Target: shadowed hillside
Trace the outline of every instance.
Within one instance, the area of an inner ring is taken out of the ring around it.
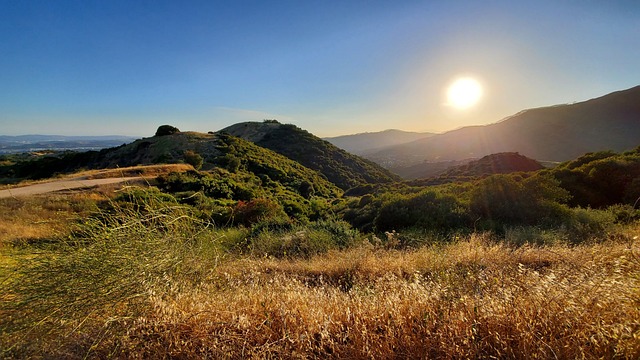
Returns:
[[[327,177],[327,179],[341,188],[346,189],[366,183],[380,183],[391,182],[399,179],[397,176],[370,161],[351,154],[320,138],[291,124],[282,124],[272,121],[266,121],[262,123],[256,122],[246,122],[233,125],[220,131],[251,141],[260,146],[274,151],[302,164],[307,167],[318,171]]]
[[[406,143],[430,137],[436,134],[431,133],[426,133],[408,132],[394,129],[390,129],[379,132],[371,132],[333,137],[325,138],[324,139],[340,148],[357,155],[364,155],[375,152],[387,147]]]
[[[446,183],[468,181],[497,174],[506,174],[522,172],[534,172],[544,169],[544,166],[537,161],[529,158],[518,153],[500,153],[488,155],[482,158],[461,164],[452,166],[438,174],[406,182],[413,186],[424,186],[444,184]]]
[[[543,169],[543,166],[535,160],[529,158],[518,153],[499,153],[486,156],[478,160],[472,161],[466,164],[451,168],[444,172],[441,176],[483,176],[495,174],[501,174],[517,172],[529,172]]]
[[[516,152],[541,161],[567,161],[587,152],[606,150],[622,151],[634,148],[640,141],[640,86],[616,92],[594,99],[569,105],[561,105],[525,110],[492,125],[466,127],[406,144],[391,147],[368,156],[368,158],[379,163],[408,166],[425,161],[443,161],[476,158],[490,154],[504,152]]]

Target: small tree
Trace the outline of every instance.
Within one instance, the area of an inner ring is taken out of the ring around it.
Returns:
[[[163,125],[159,126],[156,132],[155,136],[162,136],[171,135],[177,133],[181,132],[180,131],[179,129],[173,126],[169,125]]]

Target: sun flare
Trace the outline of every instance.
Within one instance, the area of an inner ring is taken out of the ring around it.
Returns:
[[[458,109],[466,109],[476,105],[482,96],[482,87],[478,81],[472,78],[459,78],[449,85],[447,92],[448,105]]]

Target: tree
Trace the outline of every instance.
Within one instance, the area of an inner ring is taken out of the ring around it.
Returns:
[[[162,136],[171,135],[177,133],[181,132],[180,131],[179,129],[170,125],[162,125],[160,126],[159,126],[156,132],[155,136]]]

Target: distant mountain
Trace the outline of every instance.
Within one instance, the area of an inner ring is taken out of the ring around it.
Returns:
[[[371,132],[323,138],[325,140],[344,150],[357,155],[363,155],[381,150],[383,148],[406,143],[421,139],[427,138],[436,134],[430,133],[409,132],[393,129],[377,132]]]
[[[400,179],[396,175],[370,161],[347,152],[324,140],[291,124],[281,124],[275,121],[268,121],[261,122],[246,122],[233,125],[219,131],[248,140],[262,147],[272,150],[321,173],[330,181],[345,190],[355,186],[367,183],[379,183],[390,182]]]
[[[389,167],[410,166],[424,162],[444,161],[477,158],[494,153],[507,152],[517,152],[540,161],[566,161],[577,157],[584,153],[605,150],[622,151],[634,148],[640,144],[640,85],[631,89],[615,92],[601,97],[578,103],[525,110],[492,125],[467,127],[412,142],[391,147],[367,156],[371,160]]]
[[[9,136],[0,135],[0,153],[15,153],[48,150],[97,150],[116,146],[133,141],[135,137],[113,135],[111,136],[71,136],[49,135],[31,135]]]

